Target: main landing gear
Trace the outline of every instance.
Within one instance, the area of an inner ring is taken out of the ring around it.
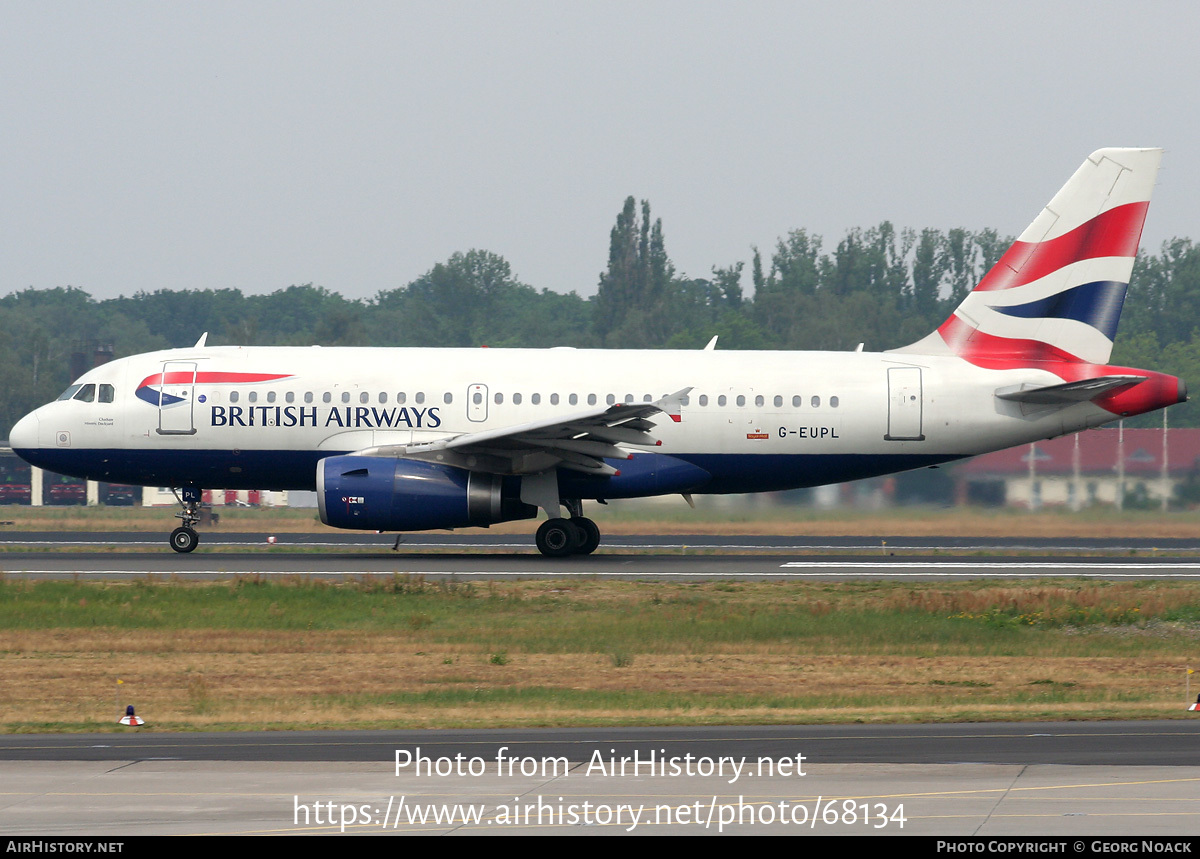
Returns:
[[[592,520],[582,516],[582,503],[576,499],[562,501],[571,514],[571,518],[551,518],[541,524],[536,533],[536,545],[541,553],[550,557],[562,557],[575,554],[580,555],[588,555],[595,551],[600,542],[600,532],[598,527]]]
[[[200,520],[199,510],[202,497],[200,490],[194,487],[185,487],[180,491],[173,491],[182,508],[182,512],[176,514],[176,518],[182,519],[182,525],[174,530],[171,534],[169,540],[170,545],[173,550],[180,553],[188,553],[194,550],[199,542],[199,536],[194,527]]]

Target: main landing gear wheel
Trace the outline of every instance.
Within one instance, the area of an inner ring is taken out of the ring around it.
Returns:
[[[600,543],[601,536],[598,526],[591,520],[585,517],[572,517],[571,522],[582,535],[582,540],[575,550],[575,554],[586,555],[593,553]]]
[[[562,518],[554,518],[546,521],[538,528],[535,539],[538,550],[543,554],[550,557],[563,557],[574,553],[578,544],[582,542],[583,532],[569,520]]]
[[[197,546],[199,541],[199,537],[196,531],[189,527],[184,526],[175,529],[170,536],[170,545],[177,553],[188,553],[194,550]]]
[[[584,517],[572,517],[571,519],[559,518],[549,519],[540,526],[536,534],[536,546],[542,554],[551,557],[563,557],[574,554],[587,555],[595,551],[600,542],[600,532],[598,526],[591,520]]]

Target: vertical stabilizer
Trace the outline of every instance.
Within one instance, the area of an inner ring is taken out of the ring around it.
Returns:
[[[931,335],[896,352],[959,356],[972,361],[1074,361],[1105,364],[1109,358],[1162,154],[1160,149],[1109,149],[1094,151],[947,320]]]

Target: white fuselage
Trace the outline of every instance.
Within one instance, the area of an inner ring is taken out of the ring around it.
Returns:
[[[742,492],[816,485],[929,465],[1055,436],[1114,420],[1117,416],[1089,402],[1054,409],[1028,410],[995,397],[996,390],[1058,383],[1062,380],[1043,369],[983,369],[957,357],[878,353],[511,349],[205,347],[150,353],[117,360],[88,372],[77,385],[111,385],[111,401],[66,399],[50,403],[23,419],[12,431],[11,446],[35,464],[67,474],[116,482],[200,487],[313,488],[320,458],[386,445],[405,445],[554,418],[613,402],[649,402],[690,387],[677,421],[657,415],[653,433],[662,443],[651,451],[701,465],[713,478],[697,492]]]

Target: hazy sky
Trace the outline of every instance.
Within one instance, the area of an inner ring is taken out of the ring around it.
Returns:
[[[805,226],[833,247],[846,229],[890,220],[899,227],[987,227],[1018,234],[1088,153],[1103,146],[1161,146],[1168,149],[1142,245],[1153,248],[1176,234],[1200,239],[1199,7],[1196,3],[913,2],[307,2],[69,2],[0,0],[0,292],[74,284],[101,298],[147,290],[233,287],[262,293],[309,281],[355,298],[404,285],[456,251],[484,248],[506,256],[521,279],[535,287],[592,294],[607,257],[608,234],[627,195],[650,201],[678,270],[696,277],[770,248],[787,231]]]

